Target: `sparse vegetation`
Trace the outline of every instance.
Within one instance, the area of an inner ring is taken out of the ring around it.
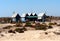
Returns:
[[[30,22],[26,22],[25,27],[32,27],[31,23]]]
[[[46,30],[47,29],[47,25],[45,25],[38,23],[37,25],[36,23],[35,29],[38,30]]]
[[[25,27],[21,28],[25,31],[27,31],[27,29]]]
[[[24,33],[24,30],[21,28],[16,28],[14,31],[21,33]]]
[[[7,27],[3,27],[3,29],[9,29],[13,26],[5,26]]]
[[[45,32],[46,35],[49,33]]]
[[[1,34],[2,38],[4,35],[5,34]]]
[[[17,24],[13,26],[17,27],[22,27],[22,24],[20,23],[15,23]]]
[[[58,25],[56,24],[58,23],[54,22],[55,25]]]
[[[48,26],[48,29],[54,28],[52,26]]]
[[[42,24],[46,25],[47,24],[43,22]]]
[[[53,23],[49,23],[49,25],[56,25],[58,23],[55,22]]]
[[[53,32],[54,34],[59,35],[60,35],[60,32]]]
[[[9,30],[8,33],[15,33],[15,31],[11,30]]]

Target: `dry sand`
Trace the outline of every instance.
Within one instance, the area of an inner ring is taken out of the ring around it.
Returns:
[[[56,32],[56,30],[59,34],[60,32],[60,27],[54,26],[53,25],[54,28],[53,29],[49,29],[45,31],[41,30],[30,30],[23,32],[25,33],[20,33],[16,32],[16,34],[10,33],[6,33],[4,32],[0,33],[0,41],[60,41],[60,35],[58,35],[52,32]],[[46,31],[48,34],[45,34]],[[6,25],[8,24],[3,24]],[[10,25],[9,23],[8,25]],[[0,27],[1,27],[1,26],[0,25]]]
[[[47,30],[47,31],[35,30],[31,31],[33,30],[29,31],[25,31],[24,33],[20,33],[16,32],[16,34],[10,33],[4,33],[4,32],[0,34],[3,34],[5,36],[0,36],[0,41],[59,41],[60,39],[60,35],[57,35],[52,32],[54,31]],[[48,32],[48,34],[45,34],[45,32]]]

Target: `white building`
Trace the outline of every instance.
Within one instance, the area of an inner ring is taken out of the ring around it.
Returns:
[[[38,21],[40,21],[44,22],[46,18],[46,14],[44,13],[39,13],[38,16]]]
[[[16,21],[16,22],[20,21],[20,20],[24,22],[28,19],[30,21],[39,21],[44,22],[46,19],[46,14],[44,13],[38,13],[40,14],[32,13],[24,13],[21,15],[20,15],[17,13],[15,13],[12,17],[12,21]]]

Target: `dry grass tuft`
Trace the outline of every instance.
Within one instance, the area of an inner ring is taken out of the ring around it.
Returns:
[[[54,28],[52,26],[48,26],[48,29]]]
[[[11,30],[9,30],[8,33],[15,33],[15,31]]]
[[[35,29],[38,30],[46,30],[48,26],[46,24],[42,24],[38,23],[35,25]]]
[[[24,30],[21,28],[16,28],[14,31],[21,33],[24,33]]]
[[[7,27],[3,27],[3,29],[9,29],[13,26],[5,26]]]
[[[17,23],[13,26],[18,27],[22,27],[22,24],[21,23]]]
[[[54,23],[50,23],[47,25],[57,25],[57,23],[55,22]]]

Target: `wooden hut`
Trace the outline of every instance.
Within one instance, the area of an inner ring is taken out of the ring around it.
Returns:
[[[21,18],[19,14],[18,13],[14,13],[14,15],[12,17],[12,22],[20,22],[21,20]]]
[[[43,22],[45,22],[46,18],[46,14],[44,13],[39,13],[38,16],[38,21]]]
[[[40,14],[32,13],[25,13],[21,15],[21,19],[25,21],[23,22],[28,21],[35,21],[44,22],[46,19],[46,14],[44,13],[38,13]]]
[[[26,17],[25,20],[33,21],[37,21],[38,16],[37,15],[36,13],[28,13],[29,16],[24,16]]]

